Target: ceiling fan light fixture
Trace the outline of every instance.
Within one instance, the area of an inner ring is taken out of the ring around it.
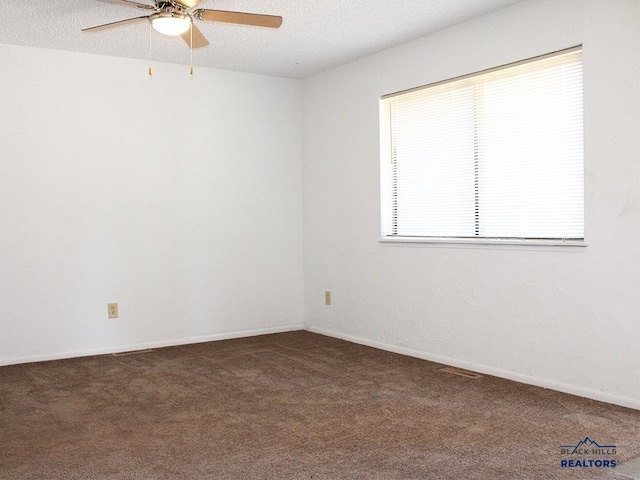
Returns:
[[[191,25],[191,19],[188,15],[179,13],[173,13],[161,12],[151,16],[151,23],[153,28],[160,33],[171,36],[178,36],[188,31]]]

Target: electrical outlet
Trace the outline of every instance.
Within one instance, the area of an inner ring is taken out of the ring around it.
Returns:
[[[118,304],[116,303],[109,303],[108,306],[108,318],[112,319],[114,318],[118,318]]]
[[[331,297],[331,291],[325,291],[325,305],[331,305],[332,298]]]

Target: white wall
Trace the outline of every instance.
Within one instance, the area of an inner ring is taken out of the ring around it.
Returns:
[[[302,327],[301,81],[204,69],[189,78],[187,66],[156,64],[154,78],[147,77],[147,62],[0,45],[0,333],[0,364],[187,342]],[[119,302],[120,319],[107,320],[107,302]]]
[[[624,405],[640,408],[640,131],[638,0],[531,0],[308,79],[303,82],[304,120],[304,221],[305,321],[310,329],[372,345]],[[429,245],[391,245],[379,243],[379,184],[378,99],[382,95],[577,45],[584,44],[585,92],[586,248]],[[333,291],[333,306],[324,306],[323,290]]]

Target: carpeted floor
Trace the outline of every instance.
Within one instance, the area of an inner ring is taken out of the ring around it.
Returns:
[[[383,479],[548,479],[581,478],[628,479],[610,468],[561,468],[561,459],[582,459],[581,455],[561,455],[560,446],[574,445],[588,437],[602,445],[616,445],[616,451],[594,457],[623,462],[640,455],[640,412],[491,377],[470,379],[440,372],[441,365],[389,353],[306,332],[280,334],[162,349],[128,356],[99,356],[0,368],[0,479]]]

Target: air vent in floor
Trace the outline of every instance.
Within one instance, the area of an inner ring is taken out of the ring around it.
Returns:
[[[482,377],[482,375],[477,373],[473,372],[452,367],[444,367],[438,370],[451,374],[461,376],[467,378],[473,379],[477,379]]]
[[[141,350],[125,352],[115,353],[111,354],[114,356],[122,356],[135,355],[140,354],[153,352],[153,350],[151,349],[144,349],[146,350]]]

